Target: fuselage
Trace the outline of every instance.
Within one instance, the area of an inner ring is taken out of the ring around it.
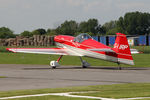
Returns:
[[[72,50],[72,51],[77,53],[81,56],[85,56],[95,58],[106,60],[112,61],[114,62],[118,62],[117,55],[116,53],[109,52],[109,53],[98,51],[90,51],[90,49],[107,49],[105,48],[111,49],[111,48],[91,38],[91,39],[84,40],[84,41],[80,43],[75,41],[75,37],[62,35],[59,35],[54,38],[55,41],[57,46],[65,48]]]
[[[116,52],[115,51],[114,48],[112,48],[101,43],[96,41],[96,40],[93,39],[88,37],[88,38],[83,40],[81,39],[78,40],[78,37],[68,36],[64,35],[57,35],[59,36],[55,36],[54,40],[57,46],[63,48],[65,48],[71,51],[77,55],[78,53],[78,56],[83,56],[95,58],[109,61],[119,63],[117,62],[122,63],[132,65],[134,64],[132,60],[133,60],[130,56],[132,55],[120,54],[119,54]],[[98,51],[94,50],[96,51],[92,51],[89,49],[110,49],[114,51],[114,52],[110,52]],[[80,39],[81,37],[81,36],[79,37]],[[80,41],[81,40],[83,41]]]

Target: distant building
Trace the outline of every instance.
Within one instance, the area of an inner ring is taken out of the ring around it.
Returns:
[[[128,42],[130,46],[138,46],[139,42],[139,37],[128,37]]]

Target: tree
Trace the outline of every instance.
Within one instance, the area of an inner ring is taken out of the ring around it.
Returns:
[[[112,21],[108,22],[107,22],[102,26],[105,30],[107,32],[112,29],[117,27],[117,23],[116,25],[117,21],[110,20]]]
[[[88,27],[87,25],[88,28],[88,32],[91,32],[95,34],[98,33],[98,30],[97,30],[99,26],[98,21],[97,19],[89,19],[87,22]]]
[[[50,29],[47,29],[46,33],[49,33],[53,30],[49,28]]]
[[[46,30],[41,28],[40,28],[38,29],[37,29],[33,31],[32,32],[33,35],[42,35],[46,34]]]
[[[88,32],[88,23],[84,21],[80,23],[78,28],[78,32],[80,32],[84,33]]]
[[[47,35],[58,35],[55,29],[48,29],[47,31]]]
[[[130,12],[125,14],[124,17],[120,17],[117,23],[117,27],[121,28],[120,29],[120,31],[122,31],[127,34],[133,35],[137,34],[139,35],[146,34],[150,33],[150,14],[148,13],[137,12],[139,11],[135,12]]]
[[[14,32],[8,28],[5,27],[1,27],[0,30],[0,38],[14,38],[16,36],[12,33]]]
[[[36,35],[41,35],[39,31],[35,30],[31,32],[31,34]]]
[[[118,34],[118,28],[116,27],[114,28],[113,28],[109,30],[108,30],[106,34],[109,35],[116,35],[117,32]]]
[[[123,19],[123,17],[120,17],[118,21],[116,23],[116,31],[120,32],[121,33],[128,34],[128,32],[126,31]]]
[[[97,33],[104,33],[104,30],[98,22],[98,20],[96,19],[89,19],[86,23],[86,21],[81,22],[79,25],[78,31],[81,32],[85,33],[90,32],[88,33],[93,33],[93,35],[97,35]]]
[[[70,20],[72,21],[66,21],[59,26],[57,27],[56,32],[59,34],[70,35],[74,35],[77,31],[78,23],[77,25],[76,21]]]
[[[36,30],[41,34],[39,35],[43,35],[46,34],[46,30],[41,28]]]
[[[31,37],[33,34],[32,33],[28,31],[25,31],[23,32],[19,35],[23,36],[27,37],[25,36]]]

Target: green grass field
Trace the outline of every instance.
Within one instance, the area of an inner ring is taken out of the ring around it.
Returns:
[[[97,99],[91,99],[77,98],[66,97],[56,96],[46,96],[42,97],[37,97],[27,98],[13,99],[10,100],[99,100]],[[135,99],[138,100],[150,100],[150,99]]]
[[[79,87],[61,88],[50,89],[46,89],[28,90],[11,91],[5,92],[0,92],[0,97],[7,97],[11,96],[26,95],[36,94],[49,93],[57,93],[72,92],[95,91],[95,92],[86,93],[78,94],[76,95],[92,96],[108,98],[125,98],[142,97],[150,97],[150,83],[135,83],[133,84],[124,84],[106,85],[89,86]],[[15,100],[60,100],[61,98],[61,97],[57,96],[44,96],[42,97],[35,97],[19,99],[12,99]],[[62,97],[62,99],[63,100],[67,100],[69,99],[74,100],[74,98]],[[80,99],[83,100],[85,99]],[[147,98],[146,100],[148,100]]]
[[[44,96],[40,97],[33,97],[25,98],[11,99],[12,100],[93,100],[95,99],[93,99],[79,98],[74,98],[61,96]],[[96,98],[95,100],[98,100]]]
[[[77,95],[92,96],[98,97],[113,98],[126,98],[141,97],[150,97],[150,92],[149,94],[150,90],[150,86],[149,86],[150,84],[127,84],[119,85],[121,84],[118,84],[114,85],[107,85],[107,87],[104,86],[102,90],[101,92],[101,90],[102,87],[93,86],[93,87],[98,88],[100,89],[100,91],[93,93],[95,92],[91,93],[87,93],[77,94]]]
[[[4,49],[6,49],[6,47],[1,47],[0,52],[1,50],[0,56],[1,54],[0,60],[0,64],[34,64],[45,65],[49,65],[49,62],[53,60],[57,60],[59,56],[57,55],[52,55],[36,54],[32,54],[18,53],[14,53],[8,52]],[[137,54],[133,54],[133,58],[135,63],[135,65],[131,67],[149,67],[150,67],[150,61],[149,63],[150,55],[150,46],[140,46],[136,47],[132,47],[134,48],[138,48],[138,50],[142,52],[146,52],[147,53]],[[91,64],[91,66],[117,66],[117,64],[115,63],[105,61],[97,59],[90,58],[84,57],[82,58]],[[63,57],[60,62],[61,65],[75,65],[80,66],[81,64],[79,57],[71,56],[63,56]],[[123,65],[123,64],[120,66],[126,67],[130,67],[129,65]]]
[[[52,55],[36,54],[32,54],[16,53],[0,53],[1,57],[0,58],[0,64],[30,64],[45,65],[49,65],[49,62],[53,60],[57,60],[59,56],[57,55]],[[150,54],[137,54],[133,55],[133,57],[135,64],[134,66],[130,66],[133,67],[150,67],[150,61],[149,63],[150,55]],[[63,57],[60,62],[61,65],[75,65],[79,66],[81,65],[81,61],[80,61],[79,57],[71,56],[63,56]],[[87,58],[88,57],[83,57],[84,60],[88,61],[91,65],[92,66],[117,66],[117,64],[112,62],[109,62],[97,59]],[[122,65],[124,64],[120,65],[124,67],[128,67],[131,65]]]
[[[8,78],[5,76],[0,76],[0,78]]]

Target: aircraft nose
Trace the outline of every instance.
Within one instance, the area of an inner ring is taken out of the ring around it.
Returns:
[[[59,36],[54,36],[54,41],[57,42],[61,39],[60,38]]]

